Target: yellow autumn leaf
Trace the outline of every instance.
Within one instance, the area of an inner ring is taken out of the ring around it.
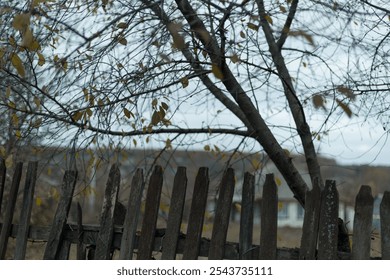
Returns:
[[[125,115],[127,118],[131,118],[131,112],[126,108],[124,108],[123,111]]]
[[[341,100],[337,99],[336,100],[336,101],[341,108],[347,115],[350,119],[352,116],[352,111],[347,104],[343,103]]]
[[[33,47],[34,38],[31,30],[28,26],[22,36],[22,46],[27,48],[30,49]]]
[[[273,21],[270,15],[265,15],[265,18],[269,24],[273,25]]]
[[[19,131],[18,129],[15,133],[15,135],[18,139],[22,137],[20,129]]]
[[[209,145],[205,145],[204,148],[205,151],[210,151],[210,146]]]
[[[126,29],[128,26],[128,24],[124,22],[120,22],[119,24],[118,22],[117,28],[122,29]]]
[[[8,99],[10,97],[11,93],[11,86],[7,86],[6,91],[6,98]]]
[[[42,199],[39,197],[37,197],[35,201],[36,206],[40,207],[42,204]]]
[[[127,41],[126,38],[122,37],[118,37],[117,39],[118,43],[119,43],[125,46],[127,45]]]
[[[19,56],[15,53],[13,53],[11,57],[11,62],[14,67],[17,71],[20,76],[23,77],[25,76],[25,71],[23,63]]]
[[[12,123],[13,126],[16,127],[19,125],[19,119],[17,115],[18,114],[13,113],[11,117]]]
[[[278,187],[282,185],[282,182],[280,178],[279,177],[275,177],[275,182]]]
[[[250,22],[247,24],[248,28],[249,28],[253,30],[258,31],[259,30],[259,26],[253,23]]]
[[[224,77],[222,72],[219,66],[215,64],[212,64],[212,72],[216,78],[220,79],[224,79],[222,78]]]
[[[232,62],[235,63],[239,62],[240,60],[238,55],[237,54],[233,54],[230,59],[231,59]]]
[[[22,14],[19,14],[15,15],[15,16],[12,23],[12,27],[17,30],[23,32],[24,32],[29,25],[30,23],[30,13],[26,13]]]
[[[6,154],[6,150],[4,146],[0,146],[0,156],[4,158],[5,158]]]
[[[189,81],[188,77],[184,77],[180,79],[181,85],[182,83],[183,88],[185,88],[189,85]]]
[[[45,63],[45,59],[43,55],[39,52],[37,52],[38,58],[38,64],[39,66],[43,66]]]
[[[40,107],[41,103],[40,99],[39,98],[35,96],[33,100],[33,101],[37,107],[38,109]]]
[[[80,120],[82,118],[83,114],[83,112],[79,111],[78,111],[74,113],[72,117],[75,122],[76,120],[76,122]]]

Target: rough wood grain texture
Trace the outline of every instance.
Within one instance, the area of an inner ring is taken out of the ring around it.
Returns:
[[[246,171],[244,179],[242,191],[241,212],[240,224],[239,243],[239,259],[248,260],[253,259],[253,248],[252,244],[253,238],[253,219],[254,203],[255,181],[255,176]]]
[[[305,212],[301,242],[300,253],[300,259],[305,260],[314,260],[316,257],[317,242],[318,236],[319,221],[320,213],[321,195],[321,191],[318,183],[318,179],[315,179],[314,182],[313,189],[307,191],[306,195],[305,204]]]
[[[352,259],[357,260],[367,260],[370,258],[371,240],[372,221],[373,215],[373,206],[374,200],[369,186],[363,185],[360,189],[355,201],[355,212],[353,229],[352,255]]]
[[[145,183],[144,184],[143,169],[137,169],[133,177],[130,190],[126,211],[126,215],[124,225],[123,233],[121,243],[121,247],[119,259],[125,260],[132,259],[133,255],[133,251],[135,247],[136,234],[138,222],[138,218],[140,215],[140,209],[141,201]]]
[[[16,200],[22,174],[23,163],[19,162],[16,165],[11,185],[11,187],[5,211],[3,227],[2,227],[0,235],[0,259],[4,259],[7,250],[8,240],[9,234],[10,236],[12,222],[14,213]]]
[[[318,254],[318,259],[323,260],[331,260],[337,258],[338,225],[339,200],[339,196],[336,187],[336,182],[332,180],[327,180],[323,191],[321,195],[321,205],[319,227]]]
[[[49,234],[50,227],[46,226],[31,226],[30,229],[28,238],[32,241],[47,241]],[[100,226],[96,225],[84,225],[83,243],[88,244],[95,244]],[[277,248],[277,260],[298,260],[299,256],[299,248]],[[225,254],[224,259],[237,260],[239,259],[239,255],[238,248],[239,244],[234,242],[226,242],[225,247]],[[73,244],[78,242],[77,224],[73,224],[71,225],[66,225],[64,232],[64,239],[69,241]],[[153,250],[157,252],[160,250],[160,245],[165,235],[165,229],[156,229],[154,246]],[[210,240],[206,238],[201,238],[200,245],[199,257],[207,257],[208,255]],[[115,249],[119,249],[122,236],[122,227],[114,227],[113,246]],[[186,235],[181,234],[178,241],[177,254],[182,254],[186,243]],[[344,260],[351,260],[351,254],[344,252],[337,252],[337,259]],[[18,225],[12,225],[11,230],[10,237],[15,238],[18,230]],[[259,251],[259,245],[253,245],[253,253],[258,255]],[[138,244],[139,235],[136,238],[136,244]],[[381,258],[369,258],[372,260],[377,260]],[[2,224],[0,224],[0,231],[2,227]]]
[[[224,245],[226,241],[228,226],[229,226],[230,212],[232,205],[232,200],[234,192],[235,182],[234,171],[232,168],[228,168],[222,179],[221,183],[219,187],[219,195],[215,215],[210,246],[208,259],[213,260],[218,260],[223,259],[225,246]]]
[[[380,210],[381,232],[381,238],[382,258],[384,260],[390,260],[390,193],[389,191],[385,191],[380,205]]]
[[[185,200],[187,185],[186,167],[178,167],[178,169],[174,179],[173,189],[172,192],[169,212],[167,224],[166,234],[163,240],[162,247],[162,254],[161,259],[166,260],[174,260],[176,257],[176,252],[180,233],[180,229],[182,218]]]
[[[61,194],[59,202],[50,231],[49,237],[47,242],[43,258],[46,260],[52,260],[58,258],[58,253],[60,249],[62,242],[64,229],[66,225],[68,215],[70,208],[77,179],[77,171],[71,170],[73,171],[66,171],[64,175],[63,182],[61,189]]]
[[[147,192],[144,217],[141,230],[141,235],[139,241],[138,255],[137,258],[139,260],[147,260],[151,259],[154,243],[154,238],[160,202],[162,186],[163,184],[163,172],[161,166],[155,166],[154,171],[151,176]]]
[[[107,260],[111,258],[111,253],[112,241],[114,229],[114,216],[115,206],[117,202],[120,183],[120,172],[118,164],[113,164],[110,170],[109,175],[106,186],[103,204],[100,219],[100,230],[97,238],[96,243],[95,259],[100,260]]]
[[[61,241],[61,245],[57,255],[57,259],[60,260],[68,260],[69,258],[70,251],[71,247],[72,244],[70,240],[64,239]]]
[[[203,226],[205,210],[207,199],[209,184],[209,177],[208,168],[202,166],[199,170],[195,180],[193,195],[187,230],[187,236],[184,249],[183,255],[183,259],[190,260],[194,260],[198,258],[201,242],[201,238]]]
[[[80,260],[85,260],[86,258],[86,253],[85,246],[83,242],[83,236],[84,232],[83,229],[82,208],[79,202],[77,204],[77,230],[78,234],[77,251],[77,259]]]
[[[1,213],[3,197],[5,186],[6,171],[5,160],[2,158],[0,158],[0,218],[2,213]]]
[[[36,162],[29,162],[28,164],[24,189],[22,207],[20,214],[19,225],[19,229],[18,234],[16,238],[16,242],[14,259],[18,260],[22,260],[25,258],[27,243],[28,232],[30,224],[30,220],[33,202],[33,198],[34,194],[36,181],[37,177],[37,173],[38,163]]]
[[[278,203],[277,186],[274,180],[274,174],[267,174],[265,182],[263,188],[262,200],[261,215],[261,227],[260,246],[259,259],[266,260],[272,260],[276,259],[277,245],[277,225],[278,207]]]

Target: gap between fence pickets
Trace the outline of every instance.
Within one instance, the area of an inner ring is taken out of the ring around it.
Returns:
[[[119,249],[123,236],[123,227],[114,227],[112,220],[113,206],[116,202],[120,179],[120,174],[118,166],[112,166],[107,185],[115,185],[113,190],[107,190],[107,198],[110,203],[106,203],[102,211],[102,217],[106,217],[99,226],[91,226],[83,225],[81,230],[77,228],[81,226],[66,224],[66,218],[68,214],[77,173],[65,173],[63,186],[68,192],[63,192],[59,204],[52,227],[43,227],[31,226],[28,235],[29,240],[42,240],[47,241],[44,259],[68,258],[71,243],[99,245],[98,240],[105,240],[102,258],[108,258],[113,246]],[[174,229],[177,236],[175,254],[183,254],[183,259],[196,259],[200,256],[215,259],[225,258],[230,259],[242,258],[248,252],[252,252],[244,258],[257,258],[257,256],[267,259],[299,259],[299,248],[292,249],[276,248],[276,244],[271,246],[267,243],[260,251],[258,246],[248,245],[248,231],[240,239],[240,243],[225,242],[227,226],[221,226],[221,233],[215,230],[211,240],[201,237],[209,181],[207,168],[200,168],[195,183],[195,189],[191,207],[189,223],[186,234],[177,233],[179,219],[176,218]],[[151,178],[147,198],[150,214],[143,222],[143,229],[140,236],[136,235],[133,243],[138,245],[138,259],[148,259],[154,251],[164,250],[165,237],[168,229],[155,229],[161,193],[162,179],[162,168],[157,166]],[[321,207],[319,223],[320,239],[317,259],[351,258],[351,254],[341,252],[337,252],[337,244],[334,237],[337,233],[338,195],[334,181],[327,181],[324,192],[321,196]],[[367,236],[370,216],[372,217],[372,197],[370,188],[363,185],[356,199],[356,214],[354,222],[355,227],[364,227],[366,232],[362,231],[354,237],[354,244],[365,249],[353,249],[352,258],[357,259],[369,258],[368,248],[371,240]],[[276,234],[275,219],[267,216],[277,217],[277,201],[276,186],[272,175],[268,173],[262,197],[268,202],[263,205],[265,212],[272,211],[262,219],[266,223],[268,217],[271,222],[268,226],[263,225],[264,236],[271,233]],[[220,224],[228,225],[226,213],[230,211],[225,204],[231,205],[234,186],[234,171],[230,170],[224,175],[220,188],[231,185],[225,189],[226,193],[221,192],[218,200],[217,209],[222,209],[223,215],[217,212],[216,217]],[[389,259],[389,208],[390,202],[389,193],[385,192],[380,208],[382,235],[382,253],[384,259]],[[8,237],[18,237],[17,241],[21,240],[21,229],[25,233],[26,225],[12,225],[8,218],[1,226],[1,241],[0,248],[4,258]],[[12,181],[9,202],[14,200],[19,186],[23,163],[18,163]],[[6,211],[12,216],[15,202],[7,204]],[[102,226],[106,222],[108,233],[103,235]],[[331,234],[326,238],[322,238],[321,231]],[[245,199],[251,203],[253,212],[253,196]],[[25,187],[26,196],[32,196],[28,193],[29,182]],[[247,219],[253,228],[253,221],[242,215],[242,219]],[[181,169],[181,175],[184,179],[185,170]],[[324,209],[328,209],[334,215],[330,215]],[[264,231],[266,227],[274,230]],[[5,173],[0,169],[0,176]],[[178,205],[181,212],[183,205]],[[168,219],[174,214],[170,212]],[[253,187],[253,182],[248,184]],[[180,196],[185,195],[185,190]],[[4,190],[3,184],[0,190]],[[176,207],[171,211],[177,211]],[[246,249],[244,253],[240,250]]]

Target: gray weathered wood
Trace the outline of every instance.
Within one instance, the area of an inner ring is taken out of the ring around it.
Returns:
[[[371,240],[372,221],[373,215],[373,206],[374,200],[369,186],[363,185],[360,189],[355,201],[355,211],[353,231],[352,254],[352,259],[357,260],[367,260],[370,258]]]
[[[180,229],[182,218],[185,200],[187,185],[186,167],[178,167],[176,175],[175,175],[171,199],[167,224],[166,234],[164,237],[162,245],[162,254],[161,259],[166,260],[174,260],[176,257],[176,252],[180,233]]]
[[[209,176],[207,167],[201,167],[198,172],[197,176],[196,176],[190,213],[188,223],[186,240],[183,253],[183,259],[188,260],[194,260],[198,258],[199,250],[200,250],[201,238],[203,227],[204,217],[207,200],[209,184]]]
[[[253,240],[253,221],[254,203],[255,181],[255,176],[247,172],[246,172],[244,176],[244,181],[242,190],[241,213],[240,223],[239,244],[239,259],[248,260],[253,259],[253,248],[252,244]]]
[[[139,260],[146,260],[151,259],[154,243],[154,239],[159,209],[161,194],[162,187],[163,183],[163,172],[161,166],[155,166],[154,170],[151,176],[147,192],[147,195],[145,205],[145,211],[141,231],[141,235],[139,241],[138,255],[137,258]]]
[[[77,204],[77,230],[78,234],[77,251],[77,259],[80,260],[85,260],[86,258],[86,250],[85,246],[83,242],[83,236],[84,232],[83,229],[83,225],[82,208],[79,202]]]
[[[114,230],[114,216],[115,206],[117,202],[120,183],[121,177],[119,168],[118,164],[113,164],[110,170],[109,175],[106,186],[103,203],[100,219],[100,230],[97,238],[96,243],[95,259],[100,260],[107,260],[111,258],[111,252],[112,242]]]
[[[318,252],[318,259],[323,260],[332,260],[337,258],[338,225],[339,199],[338,191],[337,190],[335,181],[331,180],[327,180],[323,191],[321,195],[321,205],[319,227]]]
[[[380,211],[381,233],[381,238],[382,258],[384,260],[390,260],[390,191],[385,191],[380,205]]]
[[[265,182],[263,188],[262,200],[261,215],[261,227],[260,246],[259,259],[266,260],[276,260],[277,244],[277,227],[278,207],[278,203],[277,186],[275,182],[273,174],[267,174]]]
[[[20,224],[18,234],[16,238],[16,242],[14,259],[21,260],[25,258],[27,243],[28,232],[30,224],[30,220],[33,202],[33,198],[34,194],[36,181],[37,177],[37,172],[38,162],[29,162],[28,164],[26,177],[23,197],[22,208],[20,213],[19,226]]]
[[[63,239],[61,242],[61,244],[57,255],[57,259],[60,260],[68,260],[69,258],[70,251],[71,247],[71,241],[66,239]]]
[[[145,183],[144,184],[143,169],[137,169],[135,174],[132,179],[130,191],[127,206],[123,232],[120,251],[119,259],[125,260],[132,259],[133,253],[135,246],[136,234],[138,222],[138,218],[140,215],[140,209],[141,201]]]
[[[230,212],[232,205],[232,199],[233,197],[235,184],[234,171],[232,168],[228,168],[221,181],[219,188],[219,195],[216,208],[214,221],[208,259],[213,260],[218,260],[223,259],[224,255],[225,244],[226,240],[230,216]]]
[[[4,259],[7,250],[8,240],[11,231],[11,227],[14,214],[15,206],[16,201],[19,187],[22,174],[23,163],[19,162],[16,165],[12,181],[8,200],[5,211],[4,220],[0,235],[0,259]]]
[[[68,213],[69,213],[77,178],[77,171],[71,170],[73,171],[66,171],[64,175],[63,183],[61,189],[61,194],[59,202],[54,218],[45,250],[43,258],[46,259],[57,259],[63,237],[63,232],[66,225]]]
[[[320,214],[321,191],[318,182],[318,178],[315,178],[312,190],[308,190],[306,193],[305,206],[305,214],[304,218],[302,236],[301,241],[300,254],[299,258],[303,260],[313,260],[316,258],[316,254],[318,235],[319,220]]]
[[[1,213],[3,197],[5,187],[6,169],[5,160],[2,158],[0,158],[0,216],[1,218]]]

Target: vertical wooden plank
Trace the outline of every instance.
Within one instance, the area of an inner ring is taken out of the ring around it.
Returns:
[[[144,184],[143,169],[137,169],[131,183],[131,186],[128,200],[125,220],[124,225],[124,230],[122,235],[120,252],[119,259],[126,260],[132,259],[134,247],[135,247],[136,234],[138,222],[138,219],[140,215],[140,208],[142,196],[143,191],[145,183]]]
[[[110,170],[109,175],[106,186],[102,209],[100,217],[100,229],[97,238],[96,243],[95,260],[107,260],[111,258],[111,253],[112,241],[114,229],[114,214],[115,206],[117,202],[120,183],[121,176],[118,164],[113,164]]]
[[[4,193],[5,185],[6,171],[5,160],[2,158],[0,158],[0,218],[1,216],[3,195]]]
[[[204,217],[207,200],[209,184],[209,176],[207,167],[200,167],[195,182],[192,201],[187,230],[186,239],[183,252],[183,259],[188,260],[194,260],[198,258],[199,251],[204,219]]]
[[[163,172],[161,166],[155,166],[153,174],[151,176],[147,192],[147,195],[145,205],[145,212],[142,225],[140,239],[139,237],[138,255],[137,260],[146,260],[151,259],[154,243],[156,224],[158,216],[161,194],[162,187],[163,183]]]
[[[306,192],[305,205],[305,211],[301,241],[300,253],[299,254],[299,259],[304,260],[315,260],[316,256],[317,243],[318,237],[319,219],[320,215],[321,195],[321,191],[318,182],[318,178],[315,178],[312,189]]]
[[[163,240],[162,247],[162,254],[161,259],[166,260],[174,260],[176,257],[176,252],[178,243],[183,212],[185,200],[187,184],[186,167],[178,167],[174,180],[173,188],[171,198],[169,213],[166,232]]]
[[[337,258],[338,226],[339,196],[336,187],[336,182],[332,180],[327,180],[323,191],[321,195],[321,205],[319,227],[318,254],[318,259],[323,260],[331,260]]]
[[[8,242],[8,238],[10,234],[12,223],[15,207],[18,191],[22,173],[23,163],[19,161],[16,165],[11,185],[11,187],[8,201],[6,206],[3,225],[1,229],[0,238],[0,259],[4,259],[7,249]]]
[[[259,259],[266,260],[276,260],[277,244],[277,225],[278,207],[278,203],[277,186],[274,179],[274,174],[267,174],[263,189],[262,199],[261,216],[261,229],[260,244]]]
[[[382,256],[382,260],[390,260],[390,191],[385,191],[380,205],[380,211],[381,233],[381,242]]]
[[[28,164],[25,183],[23,198],[22,207],[20,215],[19,225],[16,240],[15,254],[14,259],[19,260],[24,260],[25,256],[27,244],[28,234],[30,224],[30,220],[33,202],[33,199],[37,174],[38,162],[29,162]]]
[[[62,241],[57,255],[57,259],[60,260],[68,260],[69,258],[70,251],[71,247],[71,241],[63,239]]]
[[[62,242],[64,230],[66,225],[68,213],[69,213],[77,178],[77,171],[72,170],[65,172],[63,182],[61,189],[61,195],[60,199],[54,218],[53,223],[51,227],[50,232],[46,246],[43,259],[48,260],[52,260],[58,258],[58,254]]]
[[[246,172],[244,176],[244,181],[242,190],[241,213],[240,223],[239,242],[239,259],[245,260],[249,260],[253,258],[252,244],[253,240],[253,218],[254,206],[255,184],[255,176],[247,172]]]
[[[86,258],[86,250],[85,246],[83,242],[84,229],[83,228],[82,209],[80,204],[78,201],[77,206],[77,230],[78,234],[77,251],[77,260],[85,260]]]
[[[228,227],[229,223],[230,213],[234,191],[235,184],[234,171],[232,168],[228,168],[226,172],[223,176],[219,189],[219,195],[217,203],[214,222],[210,244],[209,251],[208,260],[218,260],[223,259],[225,250],[225,245]]]
[[[373,206],[374,200],[371,192],[371,188],[366,185],[362,185],[358,194],[355,201],[355,212],[353,229],[352,256],[352,260],[367,260],[370,258],[371,240],[371,236],[373,213]]]

